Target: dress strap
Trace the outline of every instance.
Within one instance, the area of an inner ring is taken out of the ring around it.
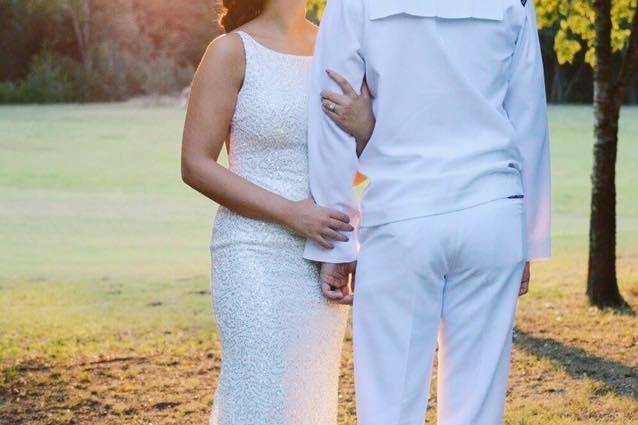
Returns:
[[[259,59],[257,58],[258,52],[258,48],[259,46],[255,40],[247,33],[238,29],[235,33],[238,34],[242,41],[244,49],[245,57],[245,67],[244,86],[248,83],[253,80],[253,70],[255,67],[255,62]]]
[[[257,42],[247,33],[238,29],[236,32],[240,37],[242,41],[244,48],[247,61],[254,56],[258,46]]]

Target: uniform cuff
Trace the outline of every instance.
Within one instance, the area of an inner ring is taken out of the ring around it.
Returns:
[[[322,247],[315,242],[310,240],[306,242],[303,258],[313,261],[324,263],[340,264],[354,262],[357,258],[356,242],[353,237],[347,242],[332,242],[335,248],[331,249],[326,249]]]
[[[551,258],[551,239],[547,238],[548,239],[536,240],[529,240],[527,244],[527,260],[536,260],[547,259]]]

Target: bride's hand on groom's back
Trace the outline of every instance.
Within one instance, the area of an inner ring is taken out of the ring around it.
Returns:
[[[335,210],[319,206],[311,199],[304,199],[306,200],[292,202],[290,207],[285,213],[284,224],[301,236],[307,239],[314,241],[324,248],[329,249],[333,249],[333,244],[329,241],[340,241],[345,242],[349,239],[341,232],[350,232],[354,231],[354,227],[349,223],[350,219],[348,215]]]
[[[376,123],[372,107],[372,98],[366,82],[364,79],[359,95],[353,88],[348,81],[339,74],[334,71],[327,70],[327,75],[338,84],[343,94],[335,93],[329,90],[325,90],[321,92],[323,112],[330,118],[341,128],[355,138],[357,147],[357,156],[361,155],[367,144],[373,132]]]

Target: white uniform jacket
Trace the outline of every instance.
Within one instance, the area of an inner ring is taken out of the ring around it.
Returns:
[[[547,112],[542,62],[533,0],[329,0],[320,29],[314,59],[309,116],[309,156],[311,193],[318,204],[346,212],[363,227],[463,209],[501,198],[525,195],[527,259],[550,257],[550,168]],[[373,106],[377,121],[371,140],[359,159],[356,155],[354,140],[337,126],[321,111],[321,89],[340,90],[325,73],[326,68],[342,74],[354,87],[359,88],[365,75],[373,97]],[[307,243],[304,256],[315,261],[339,263],[357,259],[357,239],[351,236],[349,243],[336,242],[334,250],[326,250],[311,241]],[[357,169],[371,180],[359,208],[351,185]]]

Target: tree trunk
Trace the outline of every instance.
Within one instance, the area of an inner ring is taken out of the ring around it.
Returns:
[[[88,0],[81,0],[77,1],[70,1],[66,3],[68,12],[71,20],[76,38],[76,41],[80,55],[84,70],[88,73],[92,68],[92,59],[89,52],[91,41],[91,6]]]
[[[551,87],[550,94],[550,98],[552,102],[556,102],[561,103],[564,101],[562,81],[562,74],[560,65],[556,64],[554,67],[554,69]]]
[[[587,63],[582,60],[577,71],[574,75],[572,75],[564,91],[564,99],[568,102],[571,97],[574,87],[580,80],[583,72],[587,67]]]
[[[594,96],[595,136],[592,178],[592,189],[589,246],[589,256],[587,294],[591,303],[600,308],[610,307],[615,308],[625,307],[626,304],[619,292],[616,270],[616,201],[615,172],[618,136],[618,125],[620,105],[615,95],[612,68],[611,32],[612,28],[611,13],[611,0],[594,0],[594,6],[596,13],[596,65],[594,69]]]
[[[592,189],[589,246],[589,260],[587,293],[592,304],[600,308],[611,307],[615,308],[627,306],[619,291],[616,270],[616,205],[615,172],[618,136],[618,126],[619,110],[615,105],[607,103],[600,103],[595,105],[594,110],[596,121],[595,131],[594,158],[593,172],[591,177]]]

